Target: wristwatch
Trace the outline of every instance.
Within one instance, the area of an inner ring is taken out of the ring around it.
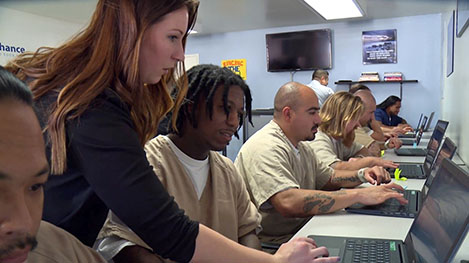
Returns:
[[[358,179],[363,183],[365,183],[368,181],[365,178],[365,170],[368,168],[362,168],[358,170],[357,175]]]

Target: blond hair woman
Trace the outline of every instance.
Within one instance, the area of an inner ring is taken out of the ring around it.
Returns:
[[[354,130],[361,125],[359,121],[364,111],[364,105],[360,98],[348,92],[342,91],[331,95],[326,101],[320,111],[321,123],[319,126],[319,130],[314,141],[308,143],[313,149],[318,158],[330,166],[336,169],[355,170],[367,167],[377,166],[392,167],[394,168],[398,166],[390,161],[386,161],[377,157],[371,157],[368,149],[359,144],[354,141],[355,135]]]

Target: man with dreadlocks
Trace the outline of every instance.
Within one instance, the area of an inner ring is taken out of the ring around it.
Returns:
[[[230,160],[216,152],[222,150],[230,141],[233,135],[238,137],[237,132],[242,124],[245,111],[250,118],[251,104],[250,90],[241,78],[229,70],[213,65],[198,65],[188,71],[189,88],[187,93],[186,102],[179,111],[176,126],[167,136],[158,136],[145,145],[147,157],[155,172],[169,193],[186,212],[189,217],[200,222],[231,239],[247,246],[261,248],[255,231],[260,225],[260,217],[255,206],[250,200],[245,184]],[[110,214],[99,236],[105,238],[98,241],[100,251],[106,259],[114,257],[114,262],[147,262],[144,260],[164,261],[150,252],[151,248],[146,244],[114,215]],[[123,246],[127,246],[116,256],[117,251]]]

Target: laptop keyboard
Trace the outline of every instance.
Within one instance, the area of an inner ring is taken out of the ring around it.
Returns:
[[[412,217],[412,218],[416,216],[417,196],[417,191],[409,190],[410,191],[405,191],[403,192],[404,196],[404,198],[408,200],[408,203],[404,205],[400,204],[397,200],[393,198],[389,199],[383,203],[384,204],[379,205],[384,215],[386,215],[391,216],[389,215],[399,216]]]
[[[346,254],[352,253],[352,262],[377,262],[379,263],[390,262],[390,241],[370,240],[361,240],[347,239],[346,244]]]
[[[423,175],[422,167],[419,165],[400,165],[399,169],[403,170],[402,171],[402,175],[404,176],[413,177],[419,177]]]

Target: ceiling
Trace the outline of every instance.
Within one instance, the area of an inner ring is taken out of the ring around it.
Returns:
[[[196,29],[201,34],[210,34],[266,28],[312,24],[329,23],[303,4],[300,0],[200,0],[200,5]],[[96,4],[97,0],[0,0],[0,6],[25,12],[57,19],[85,25],[91,16]],[[420,15],[447,12],[456,8],[456,0],[357,0],[365,13],[365,17],[347,20],[363,20]]]

